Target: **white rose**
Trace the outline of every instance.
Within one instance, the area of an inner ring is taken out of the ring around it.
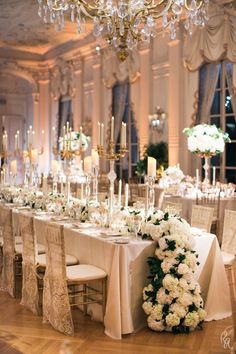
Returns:
[[[163,316],[163,306],[160,304],[156,304],[158,305],[154,305],[152,308],[151,315],[151,317],[156,320],[161,320]]]
[[[193,302],[193,296],[191,294],[184,292],[186,293],[183,293],[182,297],[178,299],[178,302],[185,307],[186,307],[192,304]]]
[[[179,318],[184,318],[186,314],[187,313],[186,308],[181,305],[177,303],[175,303],[170,306],[170,311],[177,314],[177,316],[181,317]]]
[[[162,305],[167,304],[171,304],[171,303],[173,300],[172,296],[170,295],[171,294],[167,295],[164,288],[160,288],[157,293],[156,295],[156,299],[158,302],[158,303]]]

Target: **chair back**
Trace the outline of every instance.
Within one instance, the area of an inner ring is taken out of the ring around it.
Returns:
[[[12,217],[12,209],[5,206],[0,206],[1,221],[2,225],[3,237],[3,257],[2,280],[2,287],[7,290],[9,294],[13,297],[15,296],[15,269],[14,265],[15,247],[13,232]]]
[[[193,205],[192,207],[191,222],[191,226],[196,227],[203,230],[207,232],[210,232],[213,219],[214,212],[214,208],[207,207],[198,205]]]
[[[222,243],[221,250],[236,255],[236,211],[230,210],[225,210],[224,221]]]
[[[22,295],[21,304],[31,310],[34,314],[38,315],[40,311],[39,310],[39,295],[37,273],[36,265],[37,263],[37,253],[38,255],[36,237],[34,229],[34,220],[32,215],[28,214],[20,214],[19,217],[20,228],[23,242],[22,261]]]
[[[46,270],[44,278],[43,305],[43,315],[44,321],[49,321],[53,327],[64,334],[73,335],[74,330],[68,294],[66,272],[65,251],[63,227],[62,225],[58,225],[54,223],[47,223],[46,228]]]
[[[182,210],[182,205],[181,203],[169,202],[168,200],[164,200],[162,206],[162,210],[167,212],[176,214],[180,216],[181,216]]]

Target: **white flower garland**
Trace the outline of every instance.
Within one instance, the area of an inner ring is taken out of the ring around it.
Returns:
[[[176,216],[157,211],[142,224],[141,231],[143,238],[150,237],[157,242],[157,246],[154,257],[149,257],[148,262],[150,269],[150,273],[151,283],[143,289],[143,309],[148,316],[147,321],[150,328],[155,331],[167,331],[177,333],[187,333],[193,330],[203,322],[206,316],[206,312],[203,308],[203,300],[201,296],[200,287],[194,277],[194,273],[198,263],[196,254],[193,250],[193,239],[190,230],[189,224],[184,220]]]

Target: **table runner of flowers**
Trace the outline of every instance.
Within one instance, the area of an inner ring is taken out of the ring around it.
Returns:
[[[156,332],[167,331],[177,333],[187,333],[199,326],[200,327],[206,316],[206,312],[203,308],[203,300],[201,296],[200,286],[194,278],[194,273],[198,264],[197,259],[198,256],[193,249],[193,239],[190,230],[189,224],[184,220],[177,216],[157,211],[144,222],[141,227],[141,231],[143,238],[150,238],[157,242],[157,246],[154,257],[148,257],[148,262],[150,270],[150,284],[143,289],[143,309],[148,316],[147,321],[150,328]]]

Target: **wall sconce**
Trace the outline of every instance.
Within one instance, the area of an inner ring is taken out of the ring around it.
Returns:
[[[156,130],[160,133],[163,133],[166,120],[167,116],[166,112],[163,111],[160,106],[157,106],[155,109],[155,113],[151,115],[148,116],[149,122],[149,126],[150,124],[151,129]]]

